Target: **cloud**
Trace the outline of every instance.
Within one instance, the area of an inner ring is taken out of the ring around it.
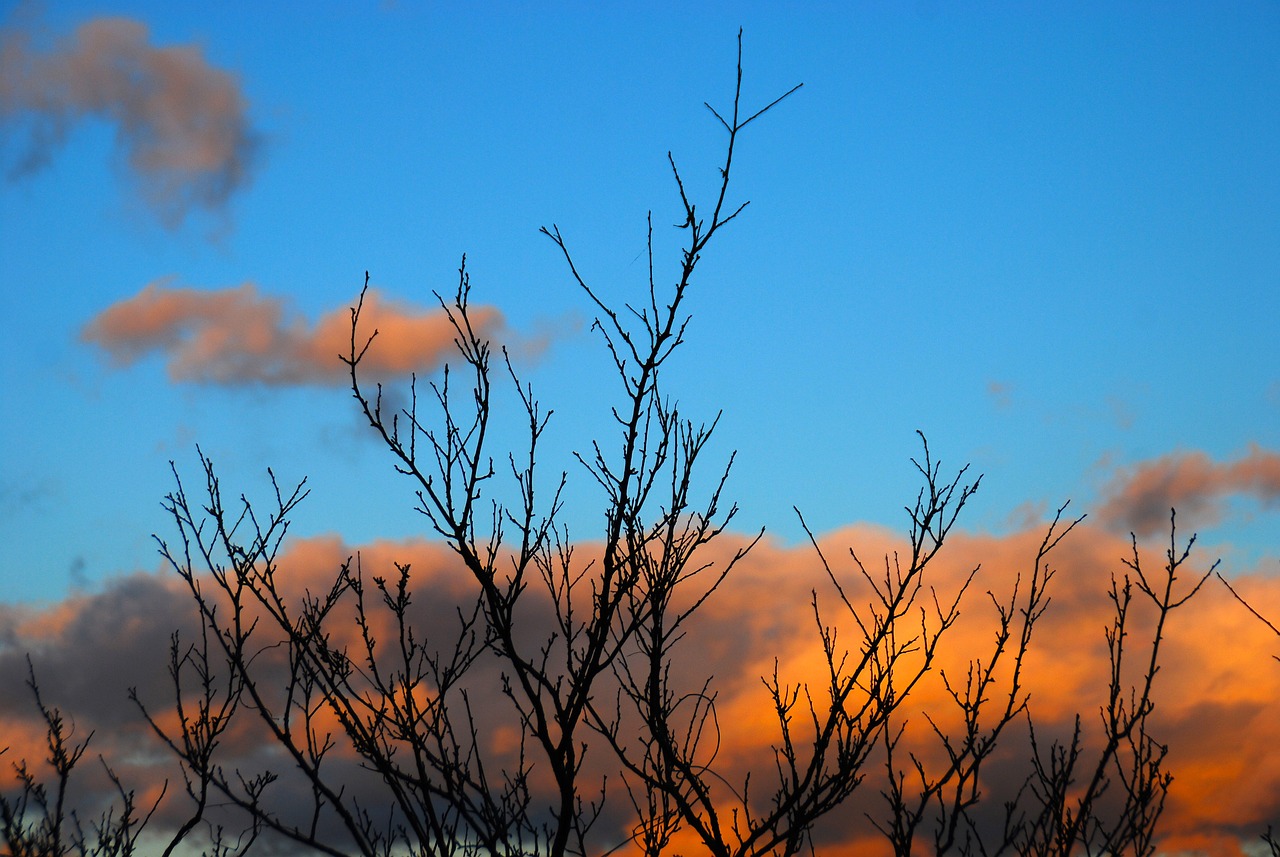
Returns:
[[[1280,722],[1272,715],[1280,690],[1280,670],[1269,656],[1280,651],[1280,641],[1213,581],[1172,619],[1157,684],[1156,737],[1170,746],[1168,764],[1175,777],[1163,823],[1163,847],[1236,854],[1280,814]],[[193,629],[189,599],[173,575],[136,574],[94,593],[42,608],[0,607],[0,688],[20,688],[30,650],[49,702],[63,707],[84,735],[96,727],[95,750],[129,762],[126,774],[141,784],[173,775],[163,755],[143,751],[148,739],[123,695],[125,687],[138,684],[141,697],[161,709],[172,693],[162,664],[169,631],[179,625],[189,640]],[[754,768],[753,792],[766,796],[776,723],[760,680],[778,663],[782,680],[822,690],[823,663],[811,600],[816,589],[824,621],[854,633],[850,616],[842,616],[810,549],[764,541],[704,606],[672,665],[676,686],[694,690],[712,676],[722,734],[717,763],[729,782],[740,786],[746,771]],[[1043,734],[1067,735],[1077,713],[1082,715],[1087,743],[1097,739],[1097,715],[1106,693],[1107,653],[1103,630],[1109,614],[1108,581],[1130,550],[1126,538],[1083,524],[1054,553],[1053,601],[1036,635],[1026,677],[1035,719]],[[1043,533],[1031,527],[1004,537],[955,532],[938,560],[932,584],[944,601],[978,563],[981,569],[958,622],[907,713],[905,741],[920,749],[925,763],[939,752],[922,714],[946,724],[950,711],[940,675],[963,676],[970,658],[990,650],[994,613],[983,592],[1008,593],[1019,572],[1027,573]],[[466,602],[473,584],[449,551],[432,541],[376,542],[359,548],[365,576],[393,574],[392,562],[412,562],[414,620],[436,641],[458,626],[454,605]],[[290,541],[275,572],[290,600],[326,590],[338,566],[357,549],[332,536]],[[816,830],[824,854],[880,853],[863,813],[884,813],[873,776],[847,807]],[[855,605],[867,597],[845,550],[851,545],[867,560],[904,548],[899,537],[883,529],[858,524],[819,539]],[[512,747],[497,661],[483,658],[470,697],[495,754]],[[29,701],[17,692],[0,694],[0,732],[13,747],[11,758],[42,753]],[[251,722],[225,740],[223,765],[250,772],[273,762]],[[1280,605],[1280,577],[1245,573],[1232,579],[1240,593],[1256,605]],[[991,767],[993,790],[1004,780],[1015,785],[1026,770],[1025,748],[1015,739]],[[535,634],[551,627],[547,605],[533,586],[523,621]],[[729,534],[705,558],[723,564],[740,538]],[[587,754],[588,770],[607,772],[609,756],[598,748]],[[1139,646],[1152,617],[1138,609],[1131,645]],[[382,615],[371,628],[379,640],[397,638]],[[587,564],[600,546],[580,543],[574,556]],[[339,617],[338,632],[355,643],[355,624]],[[160,818],[173,821],[183,809],[170,803]],[[601,823],[625,829],[625,817],[609,815]],[[375,798],[376,781],[354,783]],[[616,794],[613,812],[624,812],[625,796]],[[1156,553],[1142,559],[1159,565]]]
[[[1013,386],[1008,383],[996,380],[989,380],[986,386],[986,391],[998,410],[1007,410],[1012,406]]]
[[[1174,453],[1121,472],[1104,490],[1106,499],[1100,511],[1100,518],[1122,531],[1131,531],[1139,535],[1148,535],[1168,528],[1170,508],[1177,508],[1180,517],[1210,525],[1220,518],[1222,501],[1232,494],[1251,495],[1269,507],[1280,502],[1280,454],[1253,445],[1247,455],[1233,462],[1216,463],[1202,452]]]
[[[152,282],[134,296],[108,307],[85,326],[81,338],[104,349],[116,365],[129,365],[154,352],[165,356],[168,373],[173,381],[227,385],[259,384],[276,386],[301,384],[342,385],[348,381],[348,369],[339,356],[350,354],[350,311],[344,306],[326,313],[314,325],[291,310],[284,298],[262,295],[251,282],[234,288],[207,290],[171,286],[168,279]],[[361,367],[373,377],[436,370],[453,351],[456,332],[442,309],[422,309],[388,299],[372,288],[365,298],[361,321],[362,330],[379,332]],[[482,335],[492,336],[503,329],[502,314],[494,307],[471,307],[472,323]]]
[[[210,65],[197,45],[153,46],[146,25],[128,18],[102,17],[83,22],[73,33],[47,46],[38,45],[32,31],[13,24],[0,29],[0,126],[25,126],[29,144],[8,171],[11,180],[47,166],[74,126],[92,117],[116,127],[116,140],[146,202],[166,226],[177,227],[192,210],[221,211],[232,194],[247,184],[259,159],[262,141],[247,117],[247,103],[235,75]]]

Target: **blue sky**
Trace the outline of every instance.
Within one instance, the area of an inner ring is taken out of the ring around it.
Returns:
[[[38,54],[100,16],[123,16],[147,26],[149,46],[197,45],[209,67],[233,75],[258,145],[224,203],[168,224],[147,201],[109,114],[78,115],[40,170],[11,174],[33,147],[34,111],[0,99],[0,267],[8,280],[0,464],[0,601],[49,601],[112,576],[159,565],[150,533],[170,534],[159,501],[173,487],[168,461],[195,481],[197,444],[215,460],[227,490],[261,492],[268,465],[285,482],[308,476],[313,492],[294,525],[299,535],[339,532],[350,544],[424,531],[407,493],[341,387],[173,382],[159,353],[121,367],[81,334],[96,317],[157,281],[213,292],[247,283],[310,321],[352,302],[367,270],[383,293],[424,308],[453,287],[461,254],[467,253],[475,303],[497,306],[515,337],[550,336],[548,349],[518,366],[554,417],[543,465],[571,474],[566,521],[577,538],[598,534],[602,501],[569,454],[610,431],[608,359],[589,327],[591,308],[538,226],[559,224],[584,275],[611,301],[633,300],[644,286],[645,212],[653,210],[659,282],[675,278],[677,198],[665,157],[670,149],[695,193],[712,190],[723,133],[702,103],[729,103],[738,26],[743,27],[746,106],[805,85],[743,137],[732,194],[752,205],[708,252],[691,298],[691,332],[666,384],[687,415],[721,419],[715,453],[739,452],[728,491],[741,507],[739,526],[797,540],[795,504],[819,532],[867,520],[897,526],[916,488],[908,463],[924,430],[936,456],[987,474],[965,525],[1000,534],[1068,499],[1092,513],[1151,461],[1200,455],[1220,469],[1253,455],[1256,471],[1170,498],[1204,510],[1197,524],[1235,567],[1275,568],[1278,488],[1266,479],[1280,442],[1280,7],[1274,4],[825,4],[321,4],[65,3],[1,7],[6,38],[25,33]],[[519,444],[517,419],[497,440]]]

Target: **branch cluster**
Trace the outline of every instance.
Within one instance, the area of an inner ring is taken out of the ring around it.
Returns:
[[[330,855],[600,855],[624,848],[653,857],[687,847],[721,857],[795,854],[816,848],[823,819],[840,817],[875,774],[883,785],[856,805],[896,854],[1151,854],[1170,779],[1150,718],[1167,619],[1200,589],[1207,575],[1179,587],[1194,537],[1179,551],[1174,523],[1162,573],[1144,570],[1135,541],[1124,574],[1111,580],[1107,699],[1098,714],[1101,741],[1089,741],[1080,716],[1068,737],[1048,740],[1035,723],[1024,675],[1035,629],[1050,605],[1051,553],[1079,522],[1058,509],[1029,565],[1007,593],[985,593],[995,622],[990,644],[957,673],[938,668],[940,656],[980,574],[975,566],[950,590],[935,583],[943,546],[982,480],[944,474],[924,437],[905,550],[868,564],[851,548],[849,572],[835,567],[807,527],[828,599],[812,593],[812,614],[822,673],[816,682],[792,682],[780,661],[761,680],[774,728],[770,767],[743,775],[721,757],[722,727],[713,675],[690,680],[677,665],[700,612],[763,534],[710,558],[738,509],[723,499],[732,454],[705,488],[700,479],[716,424],[687,419],[663,386],[666,365],[689,329],[687,302],[704,251],[747,206],[728,202],[734,154],[742,132],[799,86],[752,113],[741,109],[741,34],[732,109],[708,108],[728,136],[713,199],[699,211],[670,153],[684,239],[670,288],[658,284],[649,216],[647,299],[612,308],[580,270],[558,225],[543,229],[589,302],[618,379],[612,434],[576,458],[605,498],[600,549],[584,559],[559,518],[567,472],[546,483],[538,464],[549,418],[503,348],[498,354],[472,319],[465,257],[451,298],[437,297],[454,330],[457,361],[433,381],[412,379],[403,408],[363,382],[361,368],[378,335],[361,324],[368,281],[353,309],[346,364],[356,405],[413,488],[417,510],[450,553],[467,595],[440,612],[441,591],[422,592],[408,563],[367,574],[358,553],[340,566],[326,588],[300,591],[279,559],[291,518],[309,489],[273,484],[268,504],[226,500],[213,463],[201,453],[203,486],[190,496],[179,477],[165,504],[178,536],[160,551],[187,588],[201,621],[194,640],[173,635],[167,659],[173,697],[164,709],[130,692],[156,737],[177,758],[190,811],[171,837],[165,855],[200,829],[217,855],[245,854],[266,835]],[[19,761],[20,795],[0,798],[0,830],[12,854],[129,854],[148,818],[108,767],[122,803],[86,829],[65,806],[68,779],[87,746],[40,697],[33,671],[30,684],[49,734],[50,788]],[[490,441],[500,377],[514,385],[527,441],[520,451],[494,455]],[[993,823],[991,764],[1017,733],[1025,736],[1029,773],[1004,799]],[[224,767],[226,744],[261,743],[256,769]],[[923,710],[913,704],[931,672],[943,683],[945,710]],[[1153,612],[1151,631],[1135,637],[1135,606]],[[230,810],[244,823],[233,836],[220,826]]]

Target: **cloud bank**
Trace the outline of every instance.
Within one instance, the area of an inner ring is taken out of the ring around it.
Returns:
[[[166,226],[177,227],[192,210],[221,211],[232,194],[248,184],[261,150],[261,137],[249,124],[246,101],[235,75],[210,65],[197,45],[153,46],[146,25],[128,18],[102,17],[83,22],[73,33],[43,48],[30,30],[11,25],[0,30],[0,128],[19,126],[27,131],[28,145],[8,171],[11,180],[47,166],[75,126],[93,117],[116,126],[116,142],[147,203]]]
[[[173,381],[225,385],[342,385],[348,383],[348,368],[339,358],[350,354],[350,311],[346,306],[329,311],[313,324],[291,310],[284,298],[262,295],[251,282],[231,289],[205,290],[173,286],[165,279],[151,283],[134,296],[110,306],[89,322],[81,333],[83,340],[101,347],[117,365],[128,365],[156,352],[164,356],[169,376]],[[361,367],[375,378],[435,370],[453,352],[455,331],[442,309],[421,309],[397,302],[372,289],[366,294],[360,328],[379,332]],[[494,335],[504,326],[500,311],[491,307],[471,307],[472,323],[482,335]]]
[[[1104,490],[1106,498],[1099,515],[1119,530],[1145,536],[1167,529],[1171,508],[1176,508],[1180,516],[1202,525],[1212,524],[1220,518],[1223,500],[1232,495],[1249,495],[1270,507],[1280,503],[1280,454],[1254,446],[1246,455],[1232,462],[1216,463],[1200,451],[1172,454],[1140,464],[1117,475]]]
[[[1173,618],[1157,683],[1156,735],[1170,747],[1167,763],[1175,777],[1162,826],[1162,848],[1238,856],[1280,813],[1280,722],[1272,715],[1280,692],[1280,670],[1271,658],[1280,642],[1217,584],[1209,586]],[[0,608],[0,687],[16,690],[25,674],[24,652],[31,652],[48,700],[73,716],[82,735],[96,727],[95,748],[110,758],[127,757],[134,782],[157,783],[173,773],[162,754],[141,751],[149,739],[124,695],[129,684],[157,708],[172,696],[162,664],[168,635],[175,626],[193,633],[190,603],[174,575],[139,574],[118,581],[99,594],[80,595],[44,608]],[[821,687],[822,661],[811,603],[814,588],[823,604],[823,621],[844,624],[810,549],[765,542],[744,561],[702,611],[674,666],[677,682],[692,689],[713,675],[722,734],[718,763],[729,780],[738,782],[754,768],[753,788],[766,788],[776,724],[759,677],[772,671],[776,656],[783,680]],[[1089,741],[1096,739],[1097,713],[1106,693],[1107,655],[1103,632],[1109,613],[1108,580],[1129,550],[1127,540],[1097,527],[1081,526],[1055,552],[1051,606],[1038,630],[1026,678],[1033,713],[1043,734],[1067,735],[1076,713],[1081,715]],[[953,533],[932,581],[944,599],[977,563],[983,564],[959,623],[953,629],[936,669],[914,695],[907,740],[929,741],[924,712],[945,723],[948,712],[940,671],[956,676],[991,645],[992,609],[981,592],[1007,593],[1019,571],[1026,573],[1042,534],[1034,528],[1003,537]],[[391,562],[412,562],[419,624],[431,634],[447,634],[457,621],[452,604],[467,597],[471,582],[444,547],[427,541],[377,542],[360,548],[365,575],[393,573]],[[293,541],[280,559],[277,575],[290,599],[326,589],[340,563],[357,550],[334,536]],[[823,855],[877,854],[885,850],[864,818],[884,811],[874,783],[878,770],[850,803],[815,832]],[[0,729],[15,756],[40,757],[40,735],[30,702],[20,693],[0,694]],[[511,735],[500,726],[510,712],[496,667],[482,672],[471,698],[497,751]],[[819,540],[827,557],[841,556],[849,545],[867,558],[902,548],[899,538],[879,528],[855,525]],[[252,728],[227,736],[223,764],[253,771],[271,762]],[[1234,585],[1259,606],[1280,604],[1280,578],[1254,574],[1235,577]],[[993,763],[990,772],[1017,782],[1027,761],[1014,740],[1009,754]],[[859,603],[856,574],[851,567],[838,569],[854,603]],[[736,537],[729,537],[706,558],[722,563],[731,555]],[[526,617],[534,625],[550,618],[536,603]],[[179,818],[183,807],[169,803],[159,820]],[[607,766],[607,755],[596,752],[590,764]],[[599,546],[579,545],[584,562]],[[391,639],[390,629],[374,625],[375,636]],[[1134,628],[1134,646],[1150,628]],[[625,818],[607,818],[623,830]],[[1142,558],[1157,566],[1158,554]]]

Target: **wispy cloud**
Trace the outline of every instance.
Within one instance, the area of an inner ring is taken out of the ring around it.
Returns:
[[[151,283],[136,295],[112,305],[90,321],[82,331],[82,338],[103,348],[117,364],[127,365],[155,352],[164,355],[169,375],[174,381],[229,385],[345,384],[349,373],[339,356],[350,354],[351,318],[346,305],[326,313],[313,325],[291,308],[285,298],[262,295],[251,282],[234,288],[203,290],[170,285],[170,279]],[[362,330],[379,333],[361,365],[373,378],[436,370],[452,352],[455,332],[442,308],[425,309],[394,301],[371,289],[365,298],[361,319]],[[471,321],[481,333],[492,336],[503,328],[502,314],[493,307],[470,307]],[[546,343],[536,342],[527,347],[534,350]]]
[[[33,30],[13,23],[0,30],[0,125],[24,127],[29,143],[7,172],[12,179],[46,166],[76,124],[92,117],[114,124],[118,143],[145,199],[165,225],[176,228],[194,208],[220,212],[232,194],[248,183],[261,151],[261,138],[247,118],[247,103],[235,75],[210,65],[197,45],[153,46],[146,25],[128,18],[102,17],[83,22],[72,34],[42,46]]]
[[[1220,586],[1208,586],[1169,625],[1163,668],[1157,680],[1156,737],[1170,745],[1169,766],[1176,777],[1163,823],[1167,849],[1198,848],[1220,854],[1240,854],[1240,837],[1253,838],[1280,810],[1280,724],[1271,714],[1280,692],[1280,672],[1270,658],[1280,643]],[[82,594],[43,609],[0,608],[0,684],[17,689],[26,670],[22,652],[32,650],[49,701],[65,708],[84,732],[97,727],[96,750],[141,761],[127,772],[143,782],[161,779],[164,757],[138,753],[147,737],[124,696],[124,688],[137,684],[141,697],[161,707],[172,694],[161,664],[169,630],[180,625],[191,640],[193,612],[175,576],[141,574],[119,581],[98,594]],[[825,622],[853,627],[837,606],[810,549],[763,542],[704,606],[672,668],[676,684],[694,689],[713,675],[721,730],[718,765],[732,783],[754,767],[761,788],[773,761],[769,744],[777,727],[759,678],[777,666],[784,681],[805,682],[820,693],[824,669],[811,600],[816,588]],[[1054,555],[1053,602],[1039,629],[1025,678],[1033,713],[1044,734],[1068,734],[1078,712],[1092,741],[1109,674],[1103,629],[1109,613],[1108,582],[1129,549],[1126,538],[1082,524]],[[1008,593],[1019,572],[1026,573],[1042,534],[1031,527],[1003,538],[955,532],[932,579],[941,599],[950,597],[973,566],[983,565],[966,609],[907,713],[907,742],[918,741],[927,763],[932,745],[924,711],[944,725],[952,715],[940,675],[963,676],[969,659],[991,649],[994,611],[980,592]],[[394,561],[412,563],[415,620],[438,640],[456,630],[455,599],[467,599],[471,581],[443,546],[424,541],[374,543],[360,548],[365,575],[387,574]],[[337,567],[357,549],[334,537],[295,540],[280,558],[278,576],[289,599],[326,589]],[[854,853],[857,844],[880,853],[862,814],[884,812],[874,788],[870,788],[816,832],[827,853]],[[498,720],[507,710],[496,665],[482,669],[470,698],[497,753],[510,734]],[[16,692],[0,698],[0,727],[16,754],[42,754],[29,702]],[[852,544],[866,558],[903,549],[896,535],[860,524],[820,538],[824,554],[838,558]],[[259,740],[247,726],[226,740],[224,766],[249,770],[268,763]],[[1245,574],[1232,582],[1253,604],[1280,604],[1280,578]],[[1016,746],[991,769],[994,776],[1020,777],[1025,760]],[[526,621],[551,629],[550,613],[531,588]],[[853,604],[867,596],[851,564],[838,571]],[[1139,609],[1132,618],[1133,646],[1139,645],[1151,618]],[[723,563],[737,546],[730,536],[705,559]],[[591,752],[587,762],[606,771],[607,753]],[[375,618],[374,637],[392,640],[391,629]],[[586,563],[599,547],[583,543],[576,554]],[[354,623],[339,623],[338,635],[356,634]]]
[[[1106,498],[1099,516],[1117,529],[1147,536],[1168,527],[1171,508],[1176,508],[1180,516],[1204,526],[1219,519],[1223,500],[1232,495],[1249,495],[1270,506],[1280,502],[1280,454],[1254,446],[1248,454],[1234,461],[1217,463],[1200,451],[1171,454],[1120,472],[1103,491]]]
[[[1007,410],[1012,406],[1013,386],[1008,383],[996,380],[989,380],[986,386],[986,392],[995,405],[997,409],[1003,410]]]

